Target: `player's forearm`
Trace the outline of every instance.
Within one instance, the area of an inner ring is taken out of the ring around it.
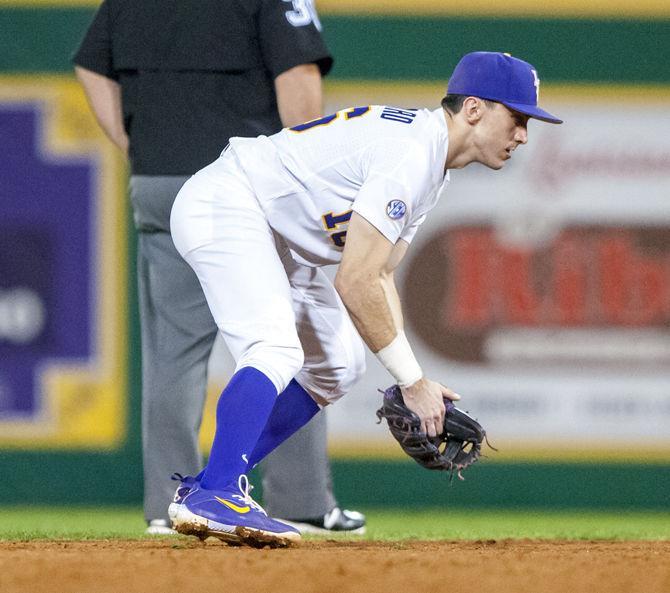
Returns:
[[[125,155],[128,150],[128,138],[124,130],[121,102],[121,94],[120,85],[114,81],[94,72],[75,65],[75,73],[83,88],[90,106],[99,124],[106,135]]]
[[[393,272],[382,276],[382,285],[394,322],[395,327],[398,332],[403,331],[404,323],[400,298],[395,284]]]
[[[399,297],[391,276],[383,275],[370,282],[359,282],[349,291],[340,288],[340,294],[360,335],[364,341],[401,387],[415,386],[423,378],[423,372],[415,357],[403,330],[403,323]]]
[[[279,75],[275,80],[275,87],[279,114],[284,127],[290,127],[320,117],[323,109],[322,84],[320,70],[315,64],[304,64],[295,67]]]
[[[342,299],[360,335],[401,387],[413,384],[420,380],[423,374],[402,329],[402,316],[398,294],[394,284],[394,271],[406,252],[408,245],[403,239],[392,244],[373,224],[354,211],[348,225],[346,244],[335,281],[335,287]]]
[[[360,336],[374,354],[391,343],[402,328],[396,325],[397,320],[402,318],[396,310],[396,305],[390,301],[387,281],[381,275],[361,277],[336,277],[335,286]]]

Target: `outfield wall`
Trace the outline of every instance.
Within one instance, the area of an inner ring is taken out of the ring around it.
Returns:
[[[321,17],[337,65],[327,83],[327,110],[380,101],[407,106],[437,106],[446,79],[460,53],[483,48],[500,49],[532,60],[542,75],[542,101],[567,119],[562,129],[531,123],[531,140],[502,174],[476,168],[454,173],[452,189],[419,236],[400,284],[408,309],[408,327],[425,367],[468,397],[468,407],[486,424],[502,452],[473,469],[469,481],[447,488],[444,476],[429,475],[402,458],[382,427],[374,425],[375,389],[389,381],[371,357],[367,376],[356,392],[329,412],[337,493],[346,504],[522,506],[667,508],[670,485],[669,261],[670,81],[670,11],[666,3],[591,3],[586,14],[570,1],[544,9],[520,0],[496,12],[489,3],[447,8],[431,2],[370,2],[321,2]],[[110,144],[100,136],[70,71],[69,59],[92,14],[95,2],[4,2],[0,2],[0,137],[8,153],[0,172],[0,470],[10,479],[9,502],[140,502],[141,494],[139,427],[139,345],[133,279],[134,243],[124,191],[125,168]],[[229,366],[223,353],[213,365],[213,394],[227,380]],[[432,244],[443,251],[449,266],[427,255]],[[211,432],[211,422],[204,425],[203,443]]]

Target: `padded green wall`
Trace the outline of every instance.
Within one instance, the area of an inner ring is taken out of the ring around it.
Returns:
[[[548,82],[567,82],[670,83],[670,20],[508,19],[499,18],[375,17],[324,16],[322,20],[328,44],[337,59],[333,77],[352,79],[374,79],[397,78],[417,80],[445,80],[462,53],[482,49],[505,51],[531,60]],[[67,8],[55,9],[16,8],[0,10],[0,72],[69,72],[69,58],[92,15],[91,8]]]
[[[533,61],[547,82],[642,84],[670,84],[670,20],[609,20],[454,18],[327,17],[322,17],[328,42],[337,60],[332,77],[339,79],[445,80],[461,54],[478,48],[507,51]],[[471,470],[467,482],[450,485],[444,475],[428,474],[410,462],[334,461],[336,493],[348,505],[470,506],[658,509],[669,508],[670,464],[540,464],[482,463]],[[141,500],[141,467],[139,425],[139,349],[134,288],[134,245],[131,245],[130,286],[132,348],[130,358],[131,413],[128,442],[118,451],[105,454],[1,451],[0,472],[5,482],[4,503],[37,503],[138,504]],[[89,8],[0,8],[0,74],[70,74],[70,57],[94,12]]]

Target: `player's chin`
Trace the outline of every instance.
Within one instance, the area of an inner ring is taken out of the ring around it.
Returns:
[[[511,159],[511,153],[506,150],[497,158],[491,160],[495,161],[489,166],[495,170],[499,170],[503,168],[508,160]]]
[[[499,170],[503,168],[507,159],[492,159],[484,163],[487,167],[492,169],[495,170]]]

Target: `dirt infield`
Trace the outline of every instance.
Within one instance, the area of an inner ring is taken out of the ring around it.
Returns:
[[[266,549],[232,548],[211,540],[205,543],[181,539],[125,541],[56,542],[41,541],[0,543],[0,592],[5,593],[179,593],[223,591],[233,593],[255,592],[288,593],[421,593],[425,592],[476,593],[487,591],[499,593],[571,593],[584,591],[590,593],[670,593],[670,542],[576,542],[513,540],[466,542],[377,542],[307,541],[297,548],[273,550]]]

